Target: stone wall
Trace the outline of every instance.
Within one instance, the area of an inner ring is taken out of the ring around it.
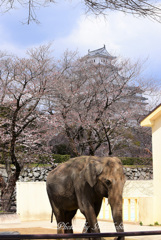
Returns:
[[[24,168],[24,169],[19,179],[19,181],[23,182],[34,181],[46,181],[46,180],[48,173],[55,167],[51,168],[51,167],[46,168],[37,167],[30,169]],[[149,180],[153,179],[153,171],[152,167],[142,167],[144,168],[139,167],[135,168],[131,167],[124,167],[124,172],[126,176],[127,180]]]
[[[52,166],[54,167],[40,167],[28,168],[24,168],[19,178],[19,181],[23,182],[36,181],[46,181],[47,176],[50,171],[56,167],[57,166]],[[138,167],[137,168],[131,167],[124,167],[124,172],[126,176],[127,180],[149,180],[153,179],[153,168],[151,167],[142,167],[144,168]],[[4,169],[0,168],[0,173],[4,178],[5,181],[7,177],[7,175]]]
[[[132,168],[128,167],[124,167],[124,172],[126,176],[127,180],[149,180],[153,179],[153,168],[151,167],[142,167],[144,168],[139,167],[135,168],[131,167]]]
[[[47,176],[50,171],[55,168],[55,166],[53,167],[43,167],[45,168],[40,167],[28,168],[24,168],[24,169],[21,174],[19,178],[20,183],[21,182],[25,182],[34,181],[34,182],[39,181],[46,181]]]

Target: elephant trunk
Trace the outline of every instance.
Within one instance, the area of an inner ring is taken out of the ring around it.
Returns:
[[[111,203],[111,207],[113,218],[113,219],[115,226],[117,232],[123,232],[124,230],[123,224],[122,213],[122,208],[121,204],[122,206],[122,201],[120,201],[121,203],[116,206],[118,207],[114,206],[114,208],[112,204]]]
[[[122,213],[122,191],[118,193],[119,192],[113,189],[114,190],[110,191],[109,197],[108,200],[111,207],[113,219],[114,224],[117,232],[124,232],[123,222]],[[117,237],[119,238],[115,238],[118,240],[124,240],[124,237]]]

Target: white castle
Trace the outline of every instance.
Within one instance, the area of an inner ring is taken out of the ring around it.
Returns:
[[[88,54],[83,57],[83,59],[85,62],[86,63],[102,64],[106,65],[107,64],[111,63],[112,60],[116,58],[116,57],[113,56],[109,54],[107,50],[106,51],[106,47],[105,44],[103,48],[100,48],[92,51],[88,50]]]

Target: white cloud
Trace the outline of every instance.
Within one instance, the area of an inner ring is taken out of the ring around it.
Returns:
[[[95,19],[94,17],[89,17],[81,16],[81,17],[78,22],[77,27],[77,28],[72,31],[66,38],[57,39],[53,42],[55,46],[60,46],[64,48],[74,49],[78,49],[80,53],[81,53],[85,54],[89,48],[92,50],[101,47],[103,47],[103,44],[108,44],[107,49],[110,44],[110,48],[116,49],[118,47],[112,43],[108,37],[108,32],[109,34],[110,28],[109,23],[104,21],[104,19],[102,18]]]
[[[102,17],[96,18],[93,16],[87,17],[81,16],[77,24],[77,28],[74,29],[69,35],[64,38],[55,39],[54,44],[55,52],[60,54],[67,48],[71,50],[78,49],[82,55],[87,53],[88,49],[93,50],[101,47],[105,44],[108,51],[113,55],[118,56],[118,55],[136,60],[139,59],[144,59],[148,58],[148,64],[150,69],[146,69],[152,77],[154,75],[161,76],[160,58],[161,54],[161,25],[158,23],[150,20],[146,18],[136,18],[131,15],[125,15],[122,13],[117,12],[113,12],[105,19]]]
[[[53,37],[57,35],[57,29],[55,29],[50,26],[49,30],[46,26],[45,30],[47,31],[46,35],[42,35],[44,29],[44,25],[36,27],[28,26],[28,35],[25,35],[26,38],[24,43],[23,33],[24,29],[18,25],[15,31],[11,33],[10,30],[9,25],[4,25],[0,24],[0,49],[4,49],[22,56],[25,54],[26,48],[32,47],[32,42],[34,42],[34,46],[37,46],[53,39],[53,46],[56,56],[60,57],[67,48],[70,50],[74,50],[78,49],[81,55],[87,54],[88,49],[93,50],[102,47],[105,43],[107,49],[112,55],[119,56],[128,57],[132,59],[144,59],[149,57],[147,70],[152,76],[156,74],[161,76],[160,58],[161,54],[161,24],[147,19],[139,18],[140,19],[135,18],[131,15],[125,15],[119,12],[111,12],[106,19],[100,15],[97,19],[93,16],[81,16],[78,14],[77,18],[73,16],[73,20],[77,23],[67,28],[71,31],[64,37]],[[60,32],[68,27],[62,23],[61,28],[57,26]],[[13,33],[16,34],[17,30],[21,33],[18,39],[13,37]]]
[[[106,20],[102,17],[97,18],[93,17],[81,17],[78,22],[77,28],[72,31],[66,38],[62,39],[58,39],[54,42],[60,43],[66,46],[78,47],[85,48],[97,48],[102,46],[102,44],[106,43],[108,48],[112,49],[115,51],[129,55],[147,55],[147,56],[157,50],[161,51],[160,43],[161,41],[161,25],[158,23],[150,21],[151,20],[141,18],[137,19],[130,15],[125,16],[123,13],[115,13],[110,14]]]

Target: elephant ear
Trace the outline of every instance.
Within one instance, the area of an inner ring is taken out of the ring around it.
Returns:
[[[90,162],[86,167],[84,171],[84,175],[86,180],[92,188],[96,183],[97,181],[97,176],[100,175],[103,170],[103,168],[102,164],[95,161],[90,161]]]

